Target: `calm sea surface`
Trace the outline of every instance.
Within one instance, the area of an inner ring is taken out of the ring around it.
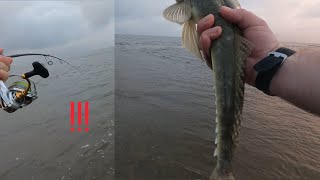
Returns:
[[[72,64],[80,68],[83,74],[79,73],[71,67],[65,64],[61,64],[56,60],[52,66],[47,66],[51,75],[48,79],[32,78],[37,84],[39,98],[34,102],[25,108],[11,114],[1,111],[0,142],[0,152],[1,156],[0,165],[0,180],[87,180],[91,179],[98,180],[113,179],[114,173],[114,82],[114,48],[109,49],[99,49],[86,54],[79,52],[79,56],[74,56],[70,57],[57,54],[52,54],[67,60]],[[69,104],[71,101],[80,102],[88,101],[90,106],[89,125],[89,133],[81,132],[70,133],[70,126],[69,116],[70,109]],[[36,60],[45,63],[42,57],[33,57],[29,58],[16,58],[11,68],[13,74],[20,74],[32,69],[31,63]]]
[[[116,176],[120,179],[151,180],[166,180],[207,179],[212,172],[213,164],[215,117],[215,99],[213,91],[211,72],[204,64],[182,49],[179,38],[140,36],[116,35],[116,102],[116,139],[115,156]],[[320,118],[307,113],[293,106],[278,98],[268,97],[251,87],[246,86],[242,127],[240,135],[240,143],[235,155],[235,176],[237,180],[308,180],[320,180]],[[297,44],[289,44],[295,48],[308,47],[317,48],[317,45]]]

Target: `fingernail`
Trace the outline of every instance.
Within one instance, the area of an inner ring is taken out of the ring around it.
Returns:
[[[230,7],[226,6],[222,6],[222,8],[228,9],[232,9]]]
[[[217,27],[213,27],[215,28],[211,28],[209,31],[210,34],[213,35],[219,32],[219,28]]]
[[[200,21],[200,23],[204,23],[208,21],[209,20],[211,16],[212,16],[214,15],[210,14],[206,16]]]
[[[229,10],[230,10],[232,9],[226,6],[222,6],[220,10],[224,9],[228,11]]]

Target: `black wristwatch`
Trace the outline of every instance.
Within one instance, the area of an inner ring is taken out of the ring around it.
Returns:
[[[282,65],[287,59],[287,58],[295,53],[296,52],[292,50],[287,48],[280,48],[275,51],[270,53],[269,53],[267,57],[263,59],[254,66],[254,68],[258,73],[255,83],[256,88],[262,91],[266,94],[271,96],[269,88],[271,81],[276,73]]]

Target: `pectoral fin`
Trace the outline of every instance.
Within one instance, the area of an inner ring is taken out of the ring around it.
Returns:
[[[189,21],[191,17],[191,6],[189,3],[181,2],[170,6],[164,10],[163,14],[164,18],[172,22],[180,24],[183,24]]]
[[[185,48],[192,53],[202,60],[203,60],[203,57],[200,51],[199,46],[199,40],[198,35],[196,29],[196,24],[191,20],[187,22],[186,22],[183,27],[182,36],[182,44],[184,48]]]

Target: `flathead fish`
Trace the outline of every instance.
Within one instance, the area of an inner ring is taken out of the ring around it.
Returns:
[[[182,38],[182,45],[192,53],[201,59],[203,59],[202,53],[199,49],[199,38],[197,34],[196,25],[199,20],[210,14],[215,15],[215,25],[222,27],[223,31],[221,37],[212,42],[211,51],[211,58],[213,69],[213,74],[216,102],[216,114],[215,145],[214,158],[215,166],[210,178],[213,180],[234,180],[232,164],[235,149],[238,139],[240,124],[242,119],[243,99],[244,101],[245,60],[250,53],[252,48],[252,44],[242,37],[242,33],[238,27],[224,20],[219,13],[221,6],[227,6],[231,8],[240,8],[240,3],[236,0],[176,0],[177,3],[164,10],[163,15],[167,20],[183,25]]]

